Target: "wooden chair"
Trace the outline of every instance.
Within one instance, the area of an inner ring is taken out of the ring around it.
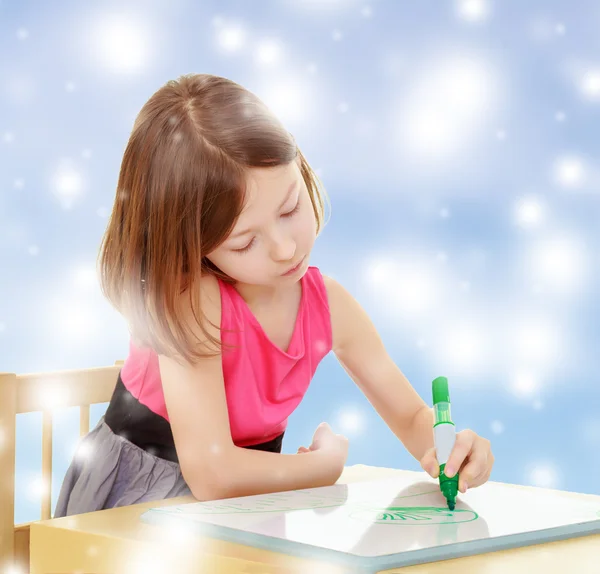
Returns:
[[[123,361],[117,361],[114,366],[44,373],[22,374],[0,373],[0,573],[13,566],[25,572],[29,571],[29,523],[15,525],[14,520],[16,428],[16,414],[35,412],[43,412],[42,447],[42,469],[43,491],[41,507],[41,520],[51,519],[52,440],[53,420],[53,408],[80,406],[80,436],[88,434],[90,425],[90,405],[110,401]]]

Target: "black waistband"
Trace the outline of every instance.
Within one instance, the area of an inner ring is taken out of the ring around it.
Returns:
[[[122,436],[140,448],[158,457],[174,462],[178,462],[177,454],[170,424],[165,418],[153,412],[130,393],[124,385],[119,372],[117,383],[105,415],[105,422],[115,434]],[[270,441],[246,447],[250,449],[281,453],[284,432]]]

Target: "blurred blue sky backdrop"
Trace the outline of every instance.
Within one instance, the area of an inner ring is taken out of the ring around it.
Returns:
[[[228,76],[257,93],[280,116],[322,178],[331,199],[331,216],[311,262],[343,283],[367,309],[395,360],[427,402],[433,377],[449,376],[456,423],[491,439],[497,462],[492,479],[600,494],[599,302],[599,232],[600,4],[592,1],[445,0],[393,1],[332,0],[224,1],[159,0],[98,2],[2,0],[0,10],[0,371],[26,372],[108,365],[127,355],[127,326],[100,294],[93,265],[112,204],[121,157],[136,114],[147,98],[167,80],[192,71]],[[318,423],[325,420],[350,437],[349,462],[414,469],[420,468],[386,427],[332,356],[325,358],[306,397],[291,419],[283,450],[290,453],[308,442]],[[41,455],[41,414],[18,417],[17,496],[17,522],[39,518]],[[74,408],[56,412],[53,502],[77,440],[78,414]],[[94,425],[106,405],[94,407]]]

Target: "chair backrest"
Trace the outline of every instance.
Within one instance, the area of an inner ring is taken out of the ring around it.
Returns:
[[[42,472],[43,490],[41,506],[41,520],[51,518],[52,441],[53,419],[53,409],[78,406],[80,410],[80,437],[88,433],[90,424],[90,405],[108,402],[112,396],[123,361],[118,361],[112,366],[42,373],[24,374],[0,373],[0,572],[9,567],[15,565],[28,568],[29,558],[29,540],[28,525],[14,525],[16,429],[16,414],[43,412],[42,443]]]

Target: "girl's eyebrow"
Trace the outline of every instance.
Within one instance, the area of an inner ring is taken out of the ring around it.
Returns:
[[[281,210],[290,197],[293,192],[296,188],[298,184],[298,181],[294,181],[290,186],[283,201],[281,203],[278,210]],[[237,232],[229,236],[229,239],[233,239],[247,234],[251,233],[252,229],[248,229],[241,231]]]

